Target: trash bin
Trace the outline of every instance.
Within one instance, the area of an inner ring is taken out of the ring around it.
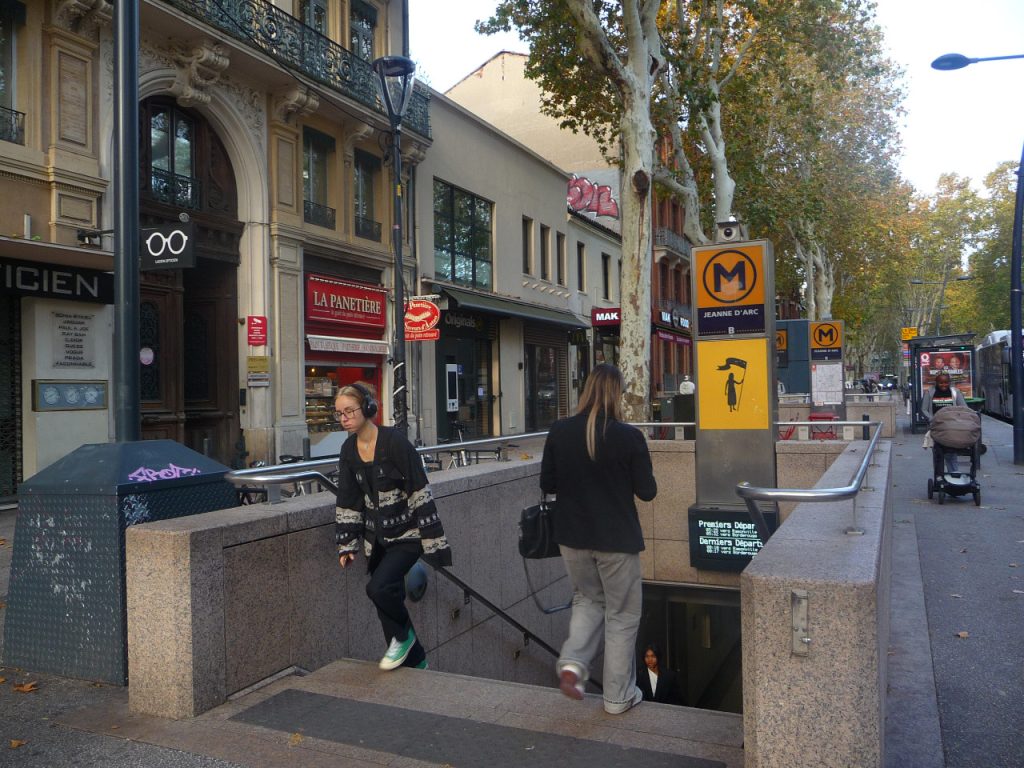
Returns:
[[[237,493],[223,476],[230,469],[172,440],[84,445],[25,481],[19,488],[19,503],[4,631],[4,664],[58,675],[124,685],[127,680],[127,648],[125,570],[125,531],[127,526],[237,506]]]
[[[674,416],[673,396],[655,398],[654,405],[655,421],[666,422],[672,422],[676,420]],[[673,427],[660,427],[655,429],[655,439],[664,440],[671,440],[675,438],[675,431]]]
[[[674,421],[681,422],[696,422],[695,407],[695,394],[678,394],[673,397],[674,405],[673,407],[675,416]],[[696,426],[683,427],[684,440],[695,440],[696,436]]]

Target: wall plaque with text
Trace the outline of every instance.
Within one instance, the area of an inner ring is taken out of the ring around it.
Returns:
[[[83,312],[55,312],[50,313],[53,319],[53,368],[94,368],[96,352],[95,314]]]

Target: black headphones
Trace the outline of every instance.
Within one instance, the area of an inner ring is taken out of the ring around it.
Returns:
[[[361,411],[365,418],[372,419],[378,412],[378,404],[371,393],[366,387],[359,383],[353,383],[348,385],[362,394]]]

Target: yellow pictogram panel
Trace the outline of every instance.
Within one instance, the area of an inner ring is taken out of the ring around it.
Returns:
[[[902,327],[901,330],[901,341],[908,341],[913,339],[917,337],[919,332],[917,327]]]
[[[698,384],[698,425],[701,430],[768,430],[770,425],[771,405],[768,377],[768,338],[755,339],[702,341],[697,343]]]

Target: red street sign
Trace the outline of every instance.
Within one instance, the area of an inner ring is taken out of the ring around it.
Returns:
[[[267,318],[264,316],[257,316],[249,315],[247,320],[248,344],[252,346],[265,346],[267,343]]]
[[[406,341],[435,341],[439,339],[440,333],[440,329],[435,328],[421,331],[406,331]]]
[[[410,338],[409,334],[433,329],[437,324],[440,318],[440,311],[436,304],[428,300],[414,299],[407,303],[404,318],[404,323],[407,339]]]

